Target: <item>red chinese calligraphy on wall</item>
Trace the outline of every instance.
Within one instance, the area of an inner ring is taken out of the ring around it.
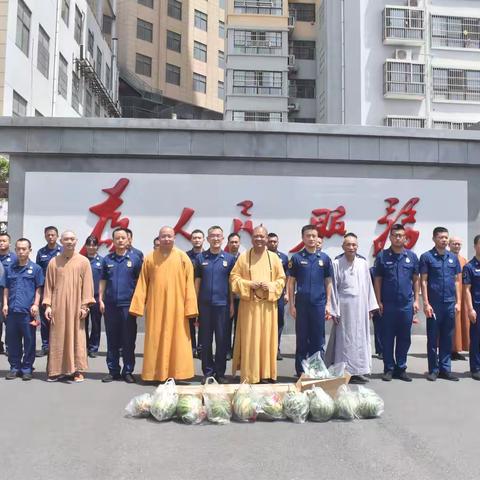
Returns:
[[[401,209],[397,212],[396,206],[399,202],[399,198],[391,197],[384,200],[388,204],[386,207],[386,214],[376,222],[380,225],[385,225],[384,231],[373,241],[374,251],[373,255],[376,256],[380,251],[384,249],[390,230],[391,226],[398,222],[404,225],[410,224],[414,225],[416,221],[415,216],[417,212],[413,207],[420,201],[420,197],[413,197],[407,201]],[[405,248],[410,249],[414,247],[419,237],[420,232],[411,227],[405,226],[406,238]]]
[[[243,221],[238,218],[233,218],[233,232],[238,234],[242,229],[251,235],[253,234],[253,224],[252,220],[248,219],[249,220]],[[243,207],[240,213],[245,216],[249,217],[252,215],[249,211],[254,205],[251,200],[244,200],[236,205]]]
[[[193,216],[195,212],[193,208],[184,207],[181,214],[179,219],[176,224],[173,228],[175,234],[179,234],[189,241],[191,240],[191,233],[185,231],[183,227],[188,223]]]

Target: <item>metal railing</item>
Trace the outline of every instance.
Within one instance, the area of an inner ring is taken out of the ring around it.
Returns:
[[[383,36],[384,40],[408,40],[410,41],[423,40],[425,33],[424,10],[419,9],[396,7],[386,7],[383,12],[383,19],[384,29]]]
[[[425,74],[424,76],[425,65],[420,63],[413,63],[389,60],[384,63],[384,95],[400,95],[425,96]]]
[[[431,20],[431,39],[432,47],[468,48],[471,49],[480,49],[480,18],[471,18],[447,16],[432,15]]]

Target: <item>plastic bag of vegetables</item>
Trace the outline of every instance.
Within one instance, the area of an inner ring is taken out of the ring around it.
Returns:
[[[243,382],[235,392],[232,401],[233,416],[235,420],[243,422],[254,422],[256,419],[260,409],[259,402],[259,398],[250,385]]]
[[[335,410],[335,402],[321,387],[313,386],[312,390],[309,391],[310,403],[310,417],[312,421],[321,422],[325,422],[329,420],[333,417]]]
[[[156,420],[163,421],[171,419],[175,415],[178,400],[178,396],[176,392],[176,387],[174,379],[168,379],[163,385],[159,385],[152,396],[152,402],[150,411]]]
[[[358,393],[350,388],[346,385],[341,385],[338,389],[336,393],[335,402],[335,417],[346,420],[352,420],[359,417],[357,415],[357,411],[359,400]]]
[[[359,385],[357,393],[358,399],[358,403],[356,412],[358,417],[363,419],[374,418],[381,416],[384,411],[384,402],[382,398],[375,392],[371,389]]]
[[[125,408],[126,415],[130,417],[148,417],[150,414],[150,410],[152,402],[152,396],[149,392],[133,397],[129,402]]]
[[[295,390],[290,389],[285,395],[283,399],[283,410],[286,417],[290,419],[295,423],[304,423],[308,417],[309,411],[309,400],[308,396],[306,392],[302,392]]]
[[[232,409],[231,402],[227,394],[219,393],[218,384],[213,377],[209,377],[206,381],[203,396],[207,414],[207,418],[210,422],[218,424],[224,424],[229,423],[232,416]]]
[[[282,420],[286,418],[283,409],[283,402],[282,398],[280,394],[272,390],[272,391],[263,394],[259,399],[259,407],[260,409],[258,418],[268,420]]]
[[[206,410],[204,406],[201,398],[196,395],[192,395],[186,394],[179,397],[176,409],[177,418],[187,424],[194,424],[192,425],[200,424],[206,417]]]
[[[330,378],[330,374],[322,358],[320,350],[306,359],[302,360],[302,367],[304,372],[307,377],[314,379],[323,379]]]

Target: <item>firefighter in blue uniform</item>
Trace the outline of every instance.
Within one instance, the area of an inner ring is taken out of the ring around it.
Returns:
[[[100,311],[104,314],[105,327],[107,339],[107,363],[109,374],[101,380],[105,383],[123,378],[128,383],[135,383],[133,374],[135,363],[135,346],[137,331],[137,318],[129,314],[129,308],[141,269],[142,262],[137,254],[129,252],[128,239],[126,229],[118,228],[113,231],[112,235],[115,251],[104,258],[102,276],[100,281],[99,296]],[[120,351],[123,359],[123,367],[120,371]]]
[[[38,250],[36,257],[36,262],[42,269],[44,276],[46,276],[46,270],[51,259],[59,255],[62,251],[61,245],[57,243],[58,237],[58,229],[54,226],[47,226],[44,230],[44,234],[47,244]],[[45,309],[42,305],[40,309],[41,333],[41,340],[42,342],[41,349],[37,354],[38,358],[48,354],[49,348],[49,323],[44,314]]]
[[[465,299],[468,312],[468,316],[470,321],[470,348],[469,355],[471,376],[475,380],[480,381],[480,235],[475,235],[474,242],[475,256],[463,267],[463,280]]]
[[[286,289],[285,288],[282,295],[279,299],[277,303],[278,313],[278,345],[277,360],[284,360],[281,354],[280,347],[281,337],[284,326],[285,305],[288,303],[288,297],[286,293]],[[277,254],[281,262],[288,281],[288,256],[282,252],[278,251],[278,246],[279,242],[278,235],[272,232],[268,234],[267,245],[268,250],[272,252]]]
[[[379,360],[383,360],[383,352],[381,332],[382,324],[382,318],[378,310],[372,313],[372,320],[374,332],[374,338],[375,354]],[[375,267],[370,267],[369,272],[370,270],[370,276],[374,286]]]
[[[127,231],[128,243],[128,249],[129,253],[136,254],[140,259],[143,264],[144,256],[144,255],[142,251],[138,249],[133,246],[133,233],[131,229],[127,228],[125,228],[126,233]]]
[[[449,233],[445,227],[436,227],[433,231],[434,248],[421,255],[420,260],[421,287],[424,306],[424,312],[427,319],[427,339],[428,372],[427,379],[434,382],[438,377],[448,380],[459,381],[458,377],[451,373],[451,357],[453,334],[455,323],[455,312],[460,309],[461,287],[461,268],[457,256],[447,250]]]
[[[374,284],[382,325],[382,339],[384,368],[383,381],[391,381],[393,377],[408,382],[412,380],[406,372],[407,364],[407,356],[411,343],[411,331],[414,314],[418,313],[419,287],[419,264],[417,256],[410,250],[404,249],[406,238],[404,225],[396,224],[391,227],[390,234],[391,247],[379,253],[375,262],[374,272],[375,277]]]
[[[7,233],[0,233],[0,262],[2,266],[2,274],[4,274],[11,265],[17,260],[16,254],[10,251],[10,235]],[[6,320],[3,315],[1,306],[3,301],[3,289],[4,288],[0,287],[0,295],[1,293],[0,302],[0,353],[6,353],[9,348],[5,349],[2,341],[1,341],[3,330],[3,324]]]
[[[44,284],[44,277],[41,267],[30,260],[29,255],[31,251],[31,243],[28,239],[22,238],[16,241],[16,252],[18,257],[6,271],[3,313],[7,319],[6,336],[8,347],[8,358],[10,365],[10,370],[6,377],[9,381],[21,375],[24,380],[31,380],[35,356],[36,328],[38,321],[39,307],[41,288]]]
[[[202,371],[205,379],[214,375],[219,383],[226,383],[225,375],[227,355],[230,346],[228,336],[228,321],[233,315],[233,306],[230,301],[229,280],[230,273],[235,263],[235,258],[221,249],[224,238],[222,229],[218,226],[211,226],[208,231],[207,238],[210,248],[197,256],[195,263],[195,280],[199,309],[199,336],[202,347],[200,356],[202,361]],[[212,348],[213,336],[215,336],[215,357]]]
[[[302,228],[302,238],[305,248],[292,256],[289,263],[288,296],[291,316],[295,319],[296,337],[295,367],[298,377],[303,371],[302,360],[319,351],[323,357],[325,350],[325,319],[330,318],[331,312],[330,304],[332,284],[332,264],[330,258],[324,253],[316,248],[318,235],[315,225],[307,225]]]

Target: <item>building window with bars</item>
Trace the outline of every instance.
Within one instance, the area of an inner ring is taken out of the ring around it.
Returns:
[[[153,9],[154,7],[154,0],[138,0],[138,4],[140,4],[149,8]]]
[[[111,69],[107,62],[105,65],[105,83],[108,90],[111,90],[112,88],[112,80]]]
[[[385,120],[385,126],[391,127],[402,128],[425,128],[426,121],[424,118],[412,117],[387,117]]]
[[[88,30],[87,49],[93,59],[94,53],[94,35],[92,31]]]
[[[480,102],[480,70],[470,70],[439,68],[433,68],[433,92],[434,100],[464,101],[467,102]]]
[[[78,45],[82,43],[83,17],[82,13],[76,5],[75,10],[75,17],[74,34],[74,38]]]
[[[97,74],[101,81],[102,77],[102,66],[103,56],[101,51],[99,47],[97,47],[96,63],[96,67],[95,70]]]
[[[168,0],[168,8],[167,13],[169,17],[174,18],[178,20],[182,20],[182,5],[181,1],[177,0]]]
[[[207,45],[197,41],[194,41],[194,58],[198,60],[203,62],[207,62]]]
[[[181,51],[181,34],[171,31],[167,30],[167,48],[169,49],[180,53]]]
[[[405,8],[386,7],[384,11],[384,39],[395,39],[418,40],[422,40],[424,37],[424,11],[420,10]]]
[[[92,112],[93,100],[92,94],[87,88],[85,95],[85,115],[86,117],[90,117],[92,116]]]
[[[225,57],[224,52],[219,50],[218,53],[218,67],[222,69],[226,68],[225,67]]]
[[[136,61],[135,72],[140,75],[151,77],[152,73],[152,58],[141,54],[140,53],[136,53]]]
[[[233,111],[232,117],[233,121],[245,121],[268,122],[282,122],[282,112],[273,112],[251,111]]]
[[[315,98],[316,94],[316,83],[315,79],[296,79],[290,81],[289,96],[299,98]]]
[[[75,111],[79,112],[79,106],[81,102],[80,93],[80,80],[77,74],[73,71],[72,74],[72,95],[71,99],[72,107],[73,107]]]
[[[480,49],[480,18],[470,18],[446,16],[432,15],[431,20],[432,40],[432,47],[468,48],[473,49]]]
[[[49,43],[50,39],[48,35],[43,28],[39,25],[38,47],[37,52],[37,68],[48,80],[49,76]]]
[[[207,14],[202,12],[198,10],[195,10],[194,15],[194,23],[195,27],[201,30],[207,31],[208,27],[208,18]]]
[[[58,85],[58,92],[62,97],[67,98],[68,84],[68,62],[60,53],[59,58],[59,62]]]
[[[282,0],[272,0],[268,1],[262,0],[234,0],[234,9],[235,13],[252,14],[273,15],[278,16],[282,16]]]
[[[207,79],[206,76],[197,73],[193,73],[193,90],[197,92],[204,93],[206,93],[206,83]]]
[[[233,94],[259,95],[282,95],[282,72],[268,71],[253,71],[235,70],[233,73]]]
[[[316,123],[316,119],[315,118],[303,117],[296,117],[294,118],[293,118],[289,121],[293,121],[295,123]]]
[[[144,20],[137,18],[137,33],[136,35],[138,39],[152,43],[153,39],[153,24]]]
[[[394,94],[405,95],[421,96],[425,94],[425,87],[424,64],[392,61],[386,61],[384,68],[384,95]]]
[[[432,128],[437,129],[463,130],[467,129],[476,123],[462,122],[438,121],[433,121],[432,124]]]
[[[224,82],[222,81],[218,81],[218,95],[217,93],[218,98],[223,100],[225,95],[224,92]]]
[[[225,38],[225,23],[223,21],[219,21],[219,37],[221,38]]]
[[[234,33],[234,52],[237,53],[251,54],[268,55],[282,55],[282,32],[268,31],[257,31],[235,30]]]
[[[316,41],[306,41],[294,40],[291,52],[295,57],[297,59],[315,60]]]
[[[315,4],[299,3],[289,3],[289,15],[294,16],[297,21],[311,22],[315,22]]]
[[[27,100],[26,100],[20,95],[15,91],[13,91],[12,115],[13,116],[26,116],[27,114]]]
[[[16,34],[16,45],[28,58],[29,54],[30,29],[31,25],[31,12],[23,1],[24,0],[18,0]]]
[[[180,85],[180,76],[181,72],[180,67],[170,64],[166,63],[166,82],[172,84],[176,85]]]
[[[70,9],[70,0],[62,0],[61,13],[61,17],[68,28],[69,23]]]

